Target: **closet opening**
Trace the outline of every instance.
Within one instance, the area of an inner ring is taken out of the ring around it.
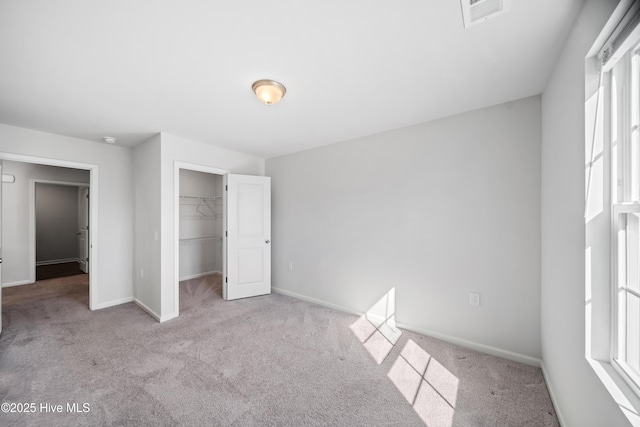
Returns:
[[[222,289],[224,273],[224,200],[223,171],[205,168],[191,169],[196,166],[185,165],[177,170],[178,187],[177,208],[177,251],[178,293],[177,298],[180,314],[222,298]]]

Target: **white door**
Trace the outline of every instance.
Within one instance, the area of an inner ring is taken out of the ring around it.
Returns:
[[[267,294],[271,293],[271,222],[270,177],[226,174],[224,178],[225,194],[225,211],[224,218],[226,233],[224,254],[226,258],[224,265],[225,282],[223,284],[223,296],[224,300],[230,300]]]
[[[79,262],[80,270],[85,273],[89,273],[89,193],[89,187],[79,187],[79,198],[78,227],[79,231],[77,232],[79,249]]]

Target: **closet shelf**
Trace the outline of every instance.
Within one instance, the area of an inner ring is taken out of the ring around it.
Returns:
[[[215,220],[219,218],[222,218],[222,214],[206,215],[207,216],[200,214],[202,215],[180,215],[179,219],[182,220]]]
[[[208,200],[216,200],[224,198],[221,196],[210,197],[194,196],[185,196],[181,195],[180,198],[181,199],[189,199]]]
[[[184,238],[180,238],[179,241],[202,241],[209,240],[220,239],[220,237],[218,236],[206,236],[204,237]]]
[[[216,202],[216,200],[222,199],[222,196],[209,197],[193,196],[178,196],[186,202],[180,202],[181,218],[188,218],[193,216],[182,212],[183,208],[191,207],[195,207],[195,214],[198,214],[201,218],[212,217],[216,220],[218,216],[216,213],[217,208],[221,206],[221,202]],[[193,209],[189,208],[189,211]]]

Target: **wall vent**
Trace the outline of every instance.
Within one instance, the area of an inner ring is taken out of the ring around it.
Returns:
[[[510,8],[511,4],[511,0],[461,0],[462,9],[463,15],[464,27],[468,28],[479,23],[484,22],[489,19],[507,12]]]

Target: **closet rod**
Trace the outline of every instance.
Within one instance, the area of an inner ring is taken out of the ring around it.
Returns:
[[[182,196],[181,194],[180,198],[191,199],[210,200],[222,199],[222,196],[209,197],[195,196]]]

